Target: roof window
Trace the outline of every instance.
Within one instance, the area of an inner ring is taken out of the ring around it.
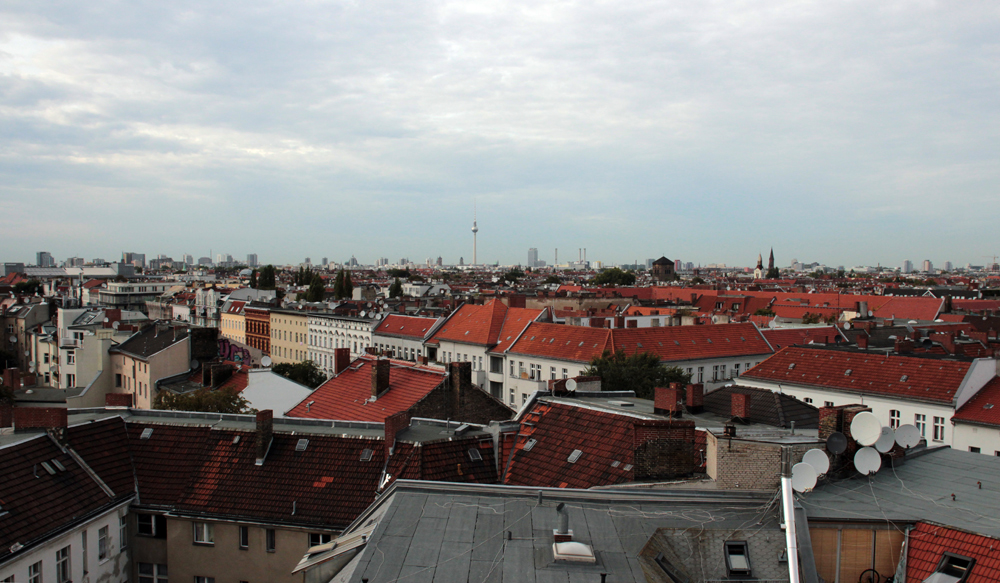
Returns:
[[[533,438],[530,438],[525,444],[523,448],[524,451],[529,451],[534,447],[537,442],[537,440]]]
[[[788,369],[791,370],[795,368],[796,364],[796,363],[793,362],[788,365]]]
[[[475,462],[478,461],[482,461],[482,457],[481,452],[475,448],[471,448],[467,451],[471,461]]]
[[[241,435],[235,435],[233,439],[232,444],[236,444],[239,443]]]
[[[373,451],[371,448],[367,448],[362,451],[360,458],[360,461],[365,461],[363,462],[371,461],[373,453]]]
[[[844,376],[850,376],[852,372],[852,369],[847,369],[844,374],[846,375]]]
[[[140,439],[145,440],[150,438],[153,432],[153,428],[148,428],[144,429],[140,436]]]
[[[611,462],[611,467],[616,468],[620,466],[621,465],[619,461],[616,460],[616,461]]]
[[[65,471],[66,469],[61,462],[60,462],[56,459],[53,458],[50,462],[57,470],[61,471]]]
[[[56,471],[48,462],[42,461],[40,464],[46,472],[50,474],[51,475],[55,475]]]
[[[309,440],[304,438],[298,440],[294,451],[300,452],[305,451],[307,448]]]
[[[906,382],[908,379],[908,375],[902,375],[900,379],[900,382]]]
[[[948,552],[944,552],[936,569],[925,581],[925,583],[964,583],[968,578],[975,563],[975,560]]]
[[[570,463],[575,463],[579,459],[583,452],[580,450],[576,449],[570,454],[567,460]]]
[[[752,573],[747,544],[746,541],[728,541],[724,543],[724,553],[726,561],[727,575],[731,577],[735,576],[740,577],[752,577]]]

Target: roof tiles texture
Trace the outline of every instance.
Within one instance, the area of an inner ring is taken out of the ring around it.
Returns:
[[[706,411],[725,418],[732,417],[732,393],[750,394],[750,417],[747,421],[781,427],[790,427],[792,421],[797,428],[817,428],[819,415],[817,408],[798,400],[790,396],[765,389],[737,386],[722,387],[705,395],[703,404]]]
[[[412,479],[451,482],[460,482],[494,484],[497,480],[494,450],[492,440],[477,438],[458,439],[417,444],[401,442],[396,443],[394,452],[389,461],[387,472],[395,479]],[[480,459],[473,459],[472,450],[478,451]]]
[[[883,394],[928,401],[951,403],[972,363],[903,356],[802,347],[786,347],[744,374],[742,378],[780,383],[836,389],[855,392]]]
[[[383,319],[372,333],[380,335],[407,338],[417,340],[423,339],[427,333],[434,325],[438,319],[432,318],[400,315],[394,314],[390,314]]]
[[[372,395],[371,380],[374,358],[361,357],[338,375],[328,380],[305,399],[288,412],[286,416],[309,418],[375,422],[383,422],[386,417],[410,408],[443,382],[446,377],[445,373],[431,370],[405,361],[391,360],[389,388],[374,401],[370,401]]]
[[[1000,426],[1000,377],[996,377],[985,385],[964,405],[953,416],[953,421],[960,421]]]
[[[507,310],[507,306],[498,300],[494,299],[483,305],[465,304],[450,317],[435,334],[431,341],[450,341],[491,346],[497,342]]]
[[[785,346],[798,345],[805,345],[812,342],[821,343],[834,343],[837,338],[844,340],[837,328],[833,326],[822,326],[824,327],[794,328],[762,329],[762,334],[776,351]]]
[[[970,583],[993,583],[1000,580],[1000,561],[997,550],[1000,546],[1000,540],[919,521],[910,533],[906,561],[906,581],[923,581],[936,570],[944,552],[949,552],[976,560],[965,582]]]

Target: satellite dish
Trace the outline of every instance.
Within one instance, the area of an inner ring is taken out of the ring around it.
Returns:
[[[881,456],[876,450],[870,447],[865,447],[858,450],[854,457],[854,464],[859,473],[866,475],[874,474],[881,468]]]
[[[103,320],[104,323],[105,321],[105,323],[110,321],[111,320],[107,317],[106,316]]]
[[[792,469],[792,486],[794,490],[801,493],[811,491],[815,486],[817,482],[817,471],[811,464],[802,462],[794,465]]]
[[[359,316],[363,318],[366,317],[366,313],[365,311],[361,311],[359,315]]]
[[[200,366],[200,362],[196,359],[192,359],[189,365],[191,370],[197,370]]]
[[[26,349],[25,352],[25,357],[30,356],[30,349]]]
[[[35,368],[35,364],[34,362],[30,362],[28,366],[30,372],[34,372]]]
[[[851,329],[851,324],[850,322],[846,322],[844,325],[844,329],[848,330]]]
[[[272,363],[272,359],[269,356],[265,355],[261,360],[261,365],[265,367],[270,367]]]
[[[840,432],[834,432],[828,437],[826,445],[827,450],[836,455],[844,453],[847,449],[848,441],[845,435]]]
[[[574,379],[567,379],[566,383],[565,384],[567,390],[570,391],[574,391],[577,389],[578,385],[576,380]]]
[[[861,412],[854,417],[851,424],[851,435],[858,443],[864,446],[870,446],[874,445],[881,435],[881,423],[875,415],[869,412]]]
[[[873,317],[873,311],[869,310],[867,313],[867,315],[869,318]]]
[[[768,323],[768,327],[772,329],[776,328],[776,324],[775,320],[770,320]]]
[[[915,426],[908,424],[897,427],[895,434],[895,441],[901,448],[908,449],[917,445],[918,445],[921,437],[919,431]]]
[[[119,321],[115,321],[112,325],[112,326],[114,330],[118,330],[120,326],[120,322]]]
[[[376,313],[374,317],[375,317],[376,320],[378,320],[382,318],[382,314],[380,313]]]
[[[17,338],[16,335],[12,335],[8,338],[11,343],[15,343],[17,342]]]
[[[830,463],[826,452],[820,449],[811,449],[804,454],[802,461],[808,464],[814,468],[817,475],[821,475],[826,474],[829,469]]]
[[[893,430],[889,427],[882,427],[880,436],[874,445],[876,450],[882,453],[888,453],[893,447],[895,443],[895,435]]]

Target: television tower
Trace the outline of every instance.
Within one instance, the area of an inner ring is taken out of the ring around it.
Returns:
[[[474,204],[474,220],[472,230],[474,237],[474,247],[473,260],[472,265],[477,265],[477,238],[478,228],[476,219],[476,215],[475,202]]]

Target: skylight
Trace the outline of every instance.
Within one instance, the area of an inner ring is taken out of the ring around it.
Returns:
[[[472,448],[467,451],[472,462],[481,461],[483,460],[481,453],[478,449]]]
[[[582,451],[577,449],[578,450],[573,450],[573,451],[569,456],[567,460],[570,463],[574,463],[579,459],[583,452]]]
[[[523,448],[524,451],[529,451],[534,447],[537,442],[537,440],[533,438],[530,438],[525,444]]]
[[[373,450],[369,448],[365,448],[361,454],[360,461],[365,461],[363,462],[371,461],[373,453]]]
[[[900,382],[906,382],[908,379],[908,375],[902,375],[900,379]]]
[[[846,375],[844,376],[850,376],[852,372],[852,369],[847,369],[844,374]]]
[[[304,438],[298,440],[294,451],[300,452],[305,451],[307,448],[309,440]]]
[[[145,440],[150,438],[153,432],[153,428],[147,428],[145,429],[144,429],[139,438]]]

